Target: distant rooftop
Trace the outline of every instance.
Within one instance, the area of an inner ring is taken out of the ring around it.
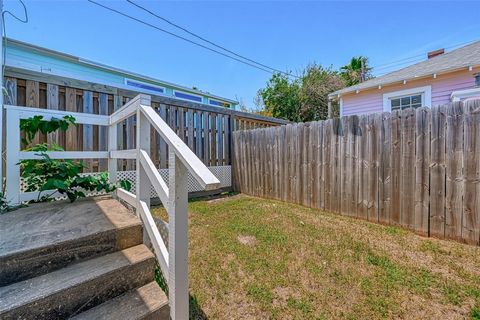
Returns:
[[[472,66],[472,67],[480,65],[480,40],[473,43],[454,50],[444,54],[437,55],[429,59],[401,69],[349,87],[333,92],[329,96],[339,95],[351,92],[399,82],[406,80],[428,76],[435,74],[448,72]]]
[[[222,97],[206,92],[183,86],[121,69],[85,59],[72,55],[13,39],[8,38],[5,40],[7,49],[6,56],[6,66],[21,69],[78,79],[146,93],[169,96],[180,99],[217,106],[232,107],[238,104],[238,101]]]

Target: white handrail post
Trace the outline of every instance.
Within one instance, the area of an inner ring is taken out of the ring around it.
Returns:
[[[138,103],[138,107],[136,115],[136,146],[137,150],[136,169],[137,176],[136,181],[137,209],[139,208],[139,202],[144,201],[150,208],[150,188],[151,184],[147,174],[142,166],[140,158],[140,150],[144,150],[148,154],[150,154],[150,135],[151,131],[150,127],[150,123],[140,109],[140,104],[144,105],[149,106],[151,105],[150,96],[142,96]]]
[[[117,181],[117,165],[118,161],[116,158],[112,158],[111,154],[109,154],[113,151],[117,150],[117,124],[111,124],[113,125],[109,125],[108,132],[108,153],[109,151],[108,165],[109,179],[110,183],[116,185]]]
[[[7,109],[6,116],[6,182],[6,190],[5,199],[12,205],[20,204],[20,167],[18,163],[20,159],[20,118],[19,111],[14,109]]]
[[[169,206],[168,210],[169,220],[169,270],[168,281],[170,309],[170,315],[173,320],[182,319],[188,319],[189,313],[188,274],[188,202],[187,179],[187,169],[173,151],[169,151]]]

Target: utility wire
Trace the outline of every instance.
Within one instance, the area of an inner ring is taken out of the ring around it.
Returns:
[[[19,0],[23,7],[24,11],[24,19],[20,18],[14,14],[10,11],[6,10],[2,10],[1,15],[2,33],[0,41],[5,41],[2,47],[2,59],[1,64],[3,79],[0,80],[1,90],[0,94],[4,94],[5,87],[4,84],[5,74],[6,58],[6,54],[7,38],[5,18],[6,14],[8,14],[15,19],[25,24],[29,21],[27,8],[23,0]],[[0,148],[0,158],[5,162],[6,150],[1,150],[3,148],[2,143],[0,140],[0,145],[2,148]],[[3,182],[0,187],[0,191],[5,192]],[[1,175],[3,179],[4,174],[3,170],[0,169]],[[2,104],[0,112],[3,112],[3,106]],[[2,124],[2,129],[5,126]],[[8,103],[12,103],[9,100]]]
[[[371,67],[375,69],[375,70],[388,69],[392,68],[399,65],[404,65],[404,64],[416,62],[424,60],[424,58],[425,54],[418,54],[418,55],[407,57],[402,59],[396,60],[383,64]],[[444,48],[445,50],[450,49],[470,44],[478,40],[472,40],[466,42],[455,44]],[[399,62],[404,62],[402,63],[397,63]]]
[[[150,27],[157,30],[165,33],[182,40],[186,41],[190,43],[208,50],[247,65],[271,74],[276,73],[269,70],[254,64],[250,63],[229,55],[217,50],[211,48],[199,43],[161,28],[157,26],[122,12],[92,0],[87,0],[90,2],[105,9],[115,13],[123,16],[139,23]]]
[[[169,20],[161,16],[141,5],[136,3],[131,0],[125,0],[129,3],[144,11],[157,18],[162,20],[167,23],[195,37],[211,45],[227,52],[242,59],[243,59],[271,70],[275,72],[283,74],[289,76],[300,78],[300,77],[294,75],[280,70],[269,66],[239,54],[226,48],[207,39]]]
[[[14,14],[10,11],[6,10],[2,11],[1,16],[1,21],[3,29],[3,33],[2,36],[5,42],[3,46],[2,65],[2,72],[3,76],[5,74],[6,56],[7,36],[6,29],[5,16],[8,14],[15,19],[25,24],[29,21],[27,8],[23,0],[19,0],[23,7],[24,13],[24,19],[20,18]],[[1,81],[3,87],[3,78]]]

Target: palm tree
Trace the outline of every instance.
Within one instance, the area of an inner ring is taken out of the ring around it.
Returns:
[[[345,82],[347,86],[351,86],[372,78],[371,72],[372,68],[369,67],[368,58],[361,56],[351,57],[350,63],[340,68],[340,73]]]

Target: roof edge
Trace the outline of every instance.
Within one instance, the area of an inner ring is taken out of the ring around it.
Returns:
[[[390,82],[386,82],[379,85],[374,85],[360,89],[354,88],[356,85],[344,88],[328,94],[328,97],[334,97],[340,95],[347,94],[357,91],[355,90],[363,91],[370,90],[378,86],[386,86],[393,85],[399,83],[403,81],[416,80],[427,78],[436,75],[445,74],[449,73],[463,70],[467,68],[467,70],[471,67],[475,68],[480,67],[480,64],[475,64],[468,67],[460,67],[452,68],[448,69],[440,70],[436,72],[427,74],[421,76],[417,76],[406,78],[403,80],[394,81]],[[341,91],[349,88],[353,88],[349,90],[341,92]],[[392,73],[398,71],[398,70],[391,72]],[[387,75],[389,74],[384,74]]]
[[[233,104],[237,104],[240,102],[238,101],[213,94],[194,89],[155,78],[111,66],[101,63],[86,59],[66,53],[50,49],[26,42],[11,38],[4,38],[5,44],[13,44],[17,46],[36,51],[36,52],[64,59],[76,63],[106,71],[113,72],[130,77],[139,78],[145,80],[180,89],[188,92],[202,95],[216,99],[222,100]]]

